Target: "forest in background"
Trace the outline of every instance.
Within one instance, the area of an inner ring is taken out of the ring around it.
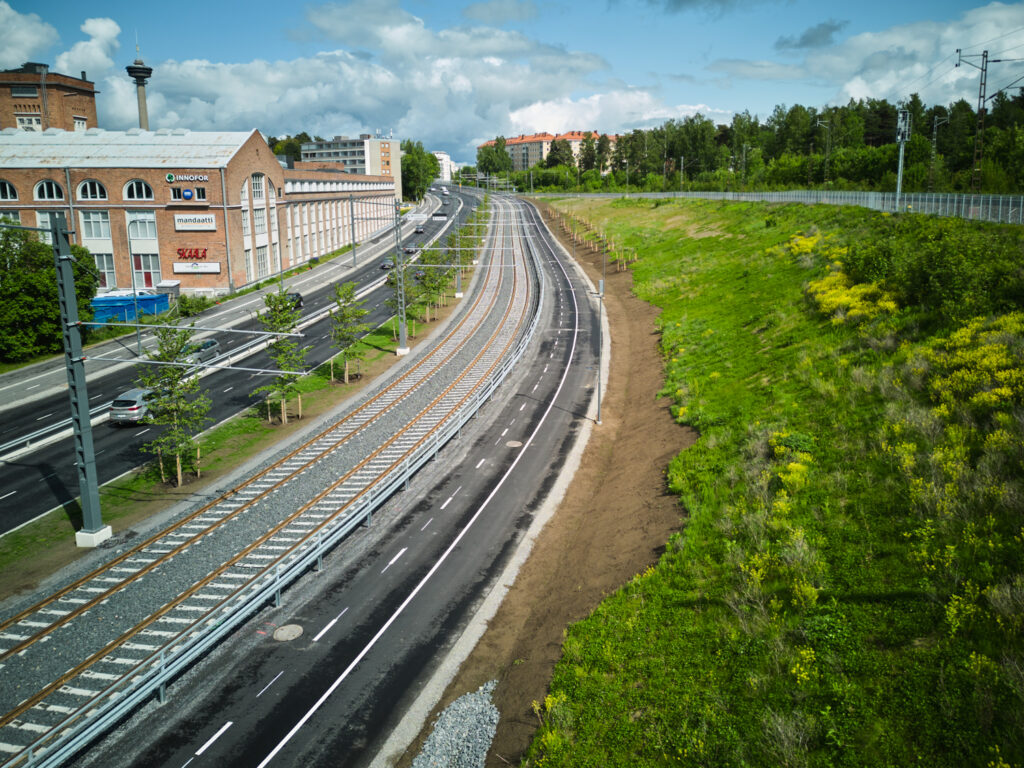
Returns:
[[[736,114],[727,126],[699,114],[646,130],[638,128],[611,141],[606,135],[584,141],[577,161],[565,141],[554,141],[547,160],[531,170],[514,172],[503,136],[477,152],[477,171],[489,174],[509,174],[512,184],[521,189],[574,189],[587,192],[632,188],[647,191],[678,190],[764,190],[820,188],[851,190],[895,191],[900,146],[896,143],[898,111],[906,109],[912,126],[905,146],[903,192],[972,192],[978,112],[963,98],[949,105],[926,106],[917,93],[907,99],[894,105],[885,99],[850,100],[846,105],[820,108],[778,105],[764,121],[746,111]],[[997,194],[1016,193],[1024,190],[1024,94],[1019,89],[1014,96],[1000,91],[989,101],[984,122],[979,192]]]

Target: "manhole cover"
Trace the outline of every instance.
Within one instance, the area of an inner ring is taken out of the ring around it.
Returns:
[[[293,624],[287,624],[276,629],[273,636],[275,640],[284,642],[294,640],[301,636],[303,632],[303,630],[301,626]]]
[[[522,447],[522,441],[511,440],[513,441],[507,441],[506,446],[510,448],[517,448]]]

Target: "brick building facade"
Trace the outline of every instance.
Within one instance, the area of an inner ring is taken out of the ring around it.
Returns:
[[[69,131],[82,130],[98,127],[94,83],[86,79],[86,72],[79,78],[49,71],[48,65],[30,62],[17,69],[0,71],[0,129],[13,128],[30,131],[43,131],[49,128],[58,128]]]
[[[394,202],[394,182],[389,178],[282,169],[260,132],[195,132],[180,130],[110,132],[94,129],[83,132],[49,131],[32,134],[11,129],[0,131],[0,217],[12,217],[25,226],[49,226],[54,213],[62,212],[74,230],[72,241],[90,249],[102,278],[102,289],[152,289],[163,280],[179,280],[181,292],[221,295],[333,251],[351,242],[350,214],[359,202],[363,219],[370,219],[368,200]],[[355,237],[364,237],[371,228],[363,220]]]

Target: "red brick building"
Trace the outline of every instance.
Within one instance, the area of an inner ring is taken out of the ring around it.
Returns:
[[[84,70],[79,78],[49,71],[47,64],[29,62],[17,69],[0,71],[0,129],[13,128],[30,131],[43,131],[53,127],[69,131],[84,130],[98,127],[94,83],[87,79]]]
[[[89,249],[103,278],[102,289],[151,289],[163,280],[179,280],[182,293],[224,294],[350,244],[354,211],[357,242],[383,226],[395,198],[394,179],[321,171],[285,171],[259,132],[196,132],[177,130],[111,132],[95,129],[77,133],[52,129],[38,134],[10,129],[0,131],[0,217],[12,217],[25,226],[48,226],[54,214],[61,211],[74,229],[73,241]]]

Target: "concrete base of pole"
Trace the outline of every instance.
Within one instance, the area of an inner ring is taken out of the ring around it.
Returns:
[[[459,299],[463,298],[463,292],[457,292],[454,294],[454,298]]]
[[[88,532],[81,530],[76,532],[75,537],[77,547],[82,548],[93,548],[112,537],[112,529],[110,525],[107,525],[94,532]]]
[[[406,355],[410,353],[410,347],[398,347],[395,351],[396,356],[402,356]]]

